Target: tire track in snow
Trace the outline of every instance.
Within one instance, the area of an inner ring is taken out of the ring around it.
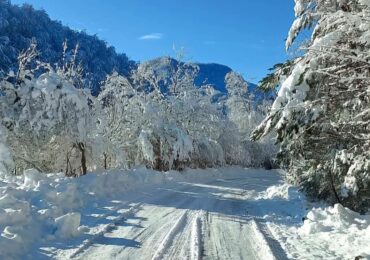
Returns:
[[[250,224],[254,237],[258,243],[255,243],[254,246],[255,253],[260,256],[261,260],[262,259],[283,260],[288,258],[285,252],[281,247],[279,243],[275,240],[268,230],[268,227],[257,220],[257,219],[253,218],[250,222]]]
[[[151,260],[158,260],[163,259],[163,257],[167,251],[170,247],[175,237],[182,229],[186,224],[187,217],[188,213],[187,209],[180,217],[168,233],[162,242],[159,246]]]
[[[203,221],[204,216],[203,212],[199,212],[193,221],[191,233],[191,259],[194,260],[201,260],[202,258],[203,244],[202,246],[203,228]]]
[[[117,227],[117,225],[129,217],[133,216],[140,208],[140,207],[142,203],[138,203],[133,206],[127,210],[126,210],[119,216],[115,218],[114,218],[112,222],[104,226],[102,230],[93,235],[93,237],[84,241],[82,245],[74,252],[70,255],[70,258],[73,258],[77,256],[88,249],[88,248],[96,242],[96,240],[102,237],[106,234],[110,232]]]
[[[112,247],[109,252],[114,257],[120,256],[123,259],[152,259],[159,246],[177,221],[184,213],[184,211],[195,200],[190,196],[178,196],[179,193],[171,191],[169,194],[165,189],[165,196],[151,196],[154,198],[143,202],[141,209],[137,217],[144,219],[140,224],[144,228],[131,230],[120,226],[117,231],[115,230],[109,234],[109,237],[124,238],[136,241],[141,245],[139,250],[128,247]],[[190,241],[192,220],[195,215],[192,210],[186,210],[188,211],[185,223],[177,233],[168,248],[164,253],[164,257],[170,259],[180,259],[176,256],[183,255],[187,255],[186,259],[190,259]],[[84,259],[99,259],[99,248],[94,247],[86,250],[83,254]],[[170,207],[157,207],[168,200],[175,201]],[[100,249],[103,248],[99,245]],[[102,252],[105,254],[108,252]]]

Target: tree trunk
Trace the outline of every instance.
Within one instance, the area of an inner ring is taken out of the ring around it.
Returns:
[[[71,152],[67,152],[66,159],[66,166],[65,175],[69,177],[76,177],[75,173],[71,164],[70,158],[71,154]]]
[[[107,170],[107,161],[108,157],[106,153],[103,153],[104,159],[104,169]]]
[[[336,202],[342,205],[342,202],[336,190],[334,182],[335,182],[333,174],[331,170],[329,170],[330,178],[331,178],[330,181],[332,190],[336,200],[338,201]]]
[[[85,144],[81,142],[79,144],[78,142],[78,147],[81,153],[81,168],[82,172],[81,173],[82,175],[86,175],[87,173],[86,159],[86,155]]]
[[[67,151],[66,158],[66,164],[65,175],[68,176],[69,168],[69,162],[70,164],[69,158],[69,154]]]

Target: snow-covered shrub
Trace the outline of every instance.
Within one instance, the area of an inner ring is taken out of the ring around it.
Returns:
[[[368,53],[370,49],[370,28],[369,24],[370,4],[368,0],[335,0],[331,1],[317,0],[297,0],[295,10],[297,17],[292,26],[287,39],[287,47],[290,47],[299,32],[313,25],[312,38],[305,49],[305,54],[290,63],[286,76],[281,78],[281,84],[278,96],[269,114],[254,133],[254,138],[258,139],[274,129],[276,130],[281,147],[280,160],[289,170],[289,179],[297,183],[313,198],[325,199],[335,203],[341,203],[346,206],[359,211],[365,210],[370,207],[370,178],[369,171],[370,151],[370,130],[369,126],[370,112],[370,73],[368,69],[370,62]]]
[[[337,152],[334,162],[333,170],[334,174],[338,175],[340,179],[338,190],[341,200],[343,200],[345,204],[355,205],[355,209],[363,210],[370,206],[369,198],[370,192],[369,193],[370,185],[370,148],[369,141],[363,145],[365,146],[356,146],[352,151],[344,149]]]
[[[42,163],[48,164],[37,168],[43,171],[56,171],[63,170],[75,174],[79,174],[78,163],[73,166],[72,154],[79,155],[86,146],[92,126],[90,110],[90,103],[92,100],[87,90],[81,89],[77,89],[54,72],[47,72],[28,84],[27,86],[23,86],[20,92],[21,112],[14,115],[15,127],[13,132],[17,140],[23,140],[14,147],[14,153],[18,156],[22,156],[26,163],[32,159],[36,161],[32,164]],[[34,152],[40,156],[40,158],[35,158]],[[26,133],[28,138],[23,138]],[[22,148],[22,152],[17,150]],[[68,169],[70,165],[73,169]]]
[[[143,129],[139,136],[139,156],[141,155],[144,161],[154,169],[163,171],[164,170],[176,169],[177,170],[181,169],[188,165],[193,151],[193,143],[191,138],[179,128],[169,125],[164,125],[159,128],[148,130]]]
[[[217,142],[211,139],[206,138],[196,139],[194,145],[194,151],[192,157],[191,166],[194,168],[206,168],[217,167],[225,165],[224,152],[221,145]]]
[[[111,162],[107,165],[108,168],[119,167],[132,167],[135,163],[137,155],[137,138],[144,123],[143,110],[145,96],[139,94],[129,80],[124,77],[115,72],[108,76],[102,87],[102,90],[98,97],[98,103],[101,108],[99,117],[100,121],[99,127],[99,131],[109,143],[105,148],[106,159]]]
[[[252,142],[244,141],[242,136],[237,127],[232,121],[228,125],[224,127],[224,132],[220,137],[218,141],[223,151],[223,156],[226,164],[231,165],[238,165],[248,167],[255,166],[255,162],[251,156],[252,154],[252,150],[253,146],[249,145]]]

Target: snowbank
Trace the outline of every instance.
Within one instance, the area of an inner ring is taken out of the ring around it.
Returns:
[[[272,221],[282,223],[301,223],[302,219],[305,215],[305,209],[306,205],[305,198],[303,194],[299,192],[297,188],[287,184],[282,184],[280,185],[275,185],[268,188],[264,191],[259,194],[256,199],[256,203],[260,214],[265,221]]]
[[[338,204],[332,207],[323,205],[308,203],[302,195],[296,188],[286,184],[269,187],[266,191],[261,192],[256,199],[259,206],[262,218],[273,238],[277,240],[286,253],[289,258],[298,259],[355,259],[355,257],[360,256],[366,259],[370,259],[370,215],[361,215],[346,208]]]
[[[314,208],[309,211],[302,227],[298,228],[298,233],[306,240],[311,242],[316,247],[326,247],[331,251],[335,252],[338,257],[344,259],[353,259],[357,256],[367,257],[367,259],[370,259],[370,215],[361,215],[346,208],[339,204],[337,204],[332,207],[320,208]]]
[[[188,168],[181,172],[177,171],[169,171],[164,173],[167,179],[175,181],[203,182],[208,182],[220,179],[237,178],[241,178],[245,173],[245,177],[257,184],[261,180],[262,176],[265,176],[266,170],[262,169],[250,169],[238,166],[230,166],[226,167],[215,168],[201,169],[192,169]],[[268,182],[272,185],[278,183],[281,179],[282,173],[278,170],[272,170],[268,180],[263,180]]]
[[[18,258],[26,253],[34,243],[57,239],[67,239],[78,235],[84,227],[80,227],[81,216],[79,210],[90,207],[100,199],[116,197],[133,190],[150,185],[162,184],[166,181],[163,174],[142,168],[127,171],[115,171],[99,173],[91,173],[80,178],[68,178],[61,174],[43,174],[33,170],[26,170],[24,175],[19,177],[0,175],[0,259],[9,259]]]
[[[79,213],[69,213],[67,214],[62,216],[55,219],[56,229],[56,233],[59,237],[66,238],[74,236],[76,236],[80,233],[79,230],[81,218],[81,214]]]

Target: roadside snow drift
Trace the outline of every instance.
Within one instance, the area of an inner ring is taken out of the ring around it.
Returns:
[[[269,187],[266,191],[261,193],[259,199],[271,199],[271,206],[261,208],[268,232],[277,240],[286,252],[288,257],[292,259],[356,259],[370,259],[370,215],[361,215],[337,204],[332,207],[318,204],[308,203],[300,193],[293,187],[286,184]]]
[[[32,170],[27,170],[23,176],[16,177],[14,176],[0,175],[0,259],[19,258],[27,252],[33,244],[60,238],[65,239],[79,235],[84,228],[80,226],[81,215],[80,211],[84,208],[93,207],[94,202],[150,185],[162,184],[165,180],[163,174],[142,168],[129,171],[112,171],[108,173],[92,173],[79,178],[68,178],[61,174],[45,174]]]

